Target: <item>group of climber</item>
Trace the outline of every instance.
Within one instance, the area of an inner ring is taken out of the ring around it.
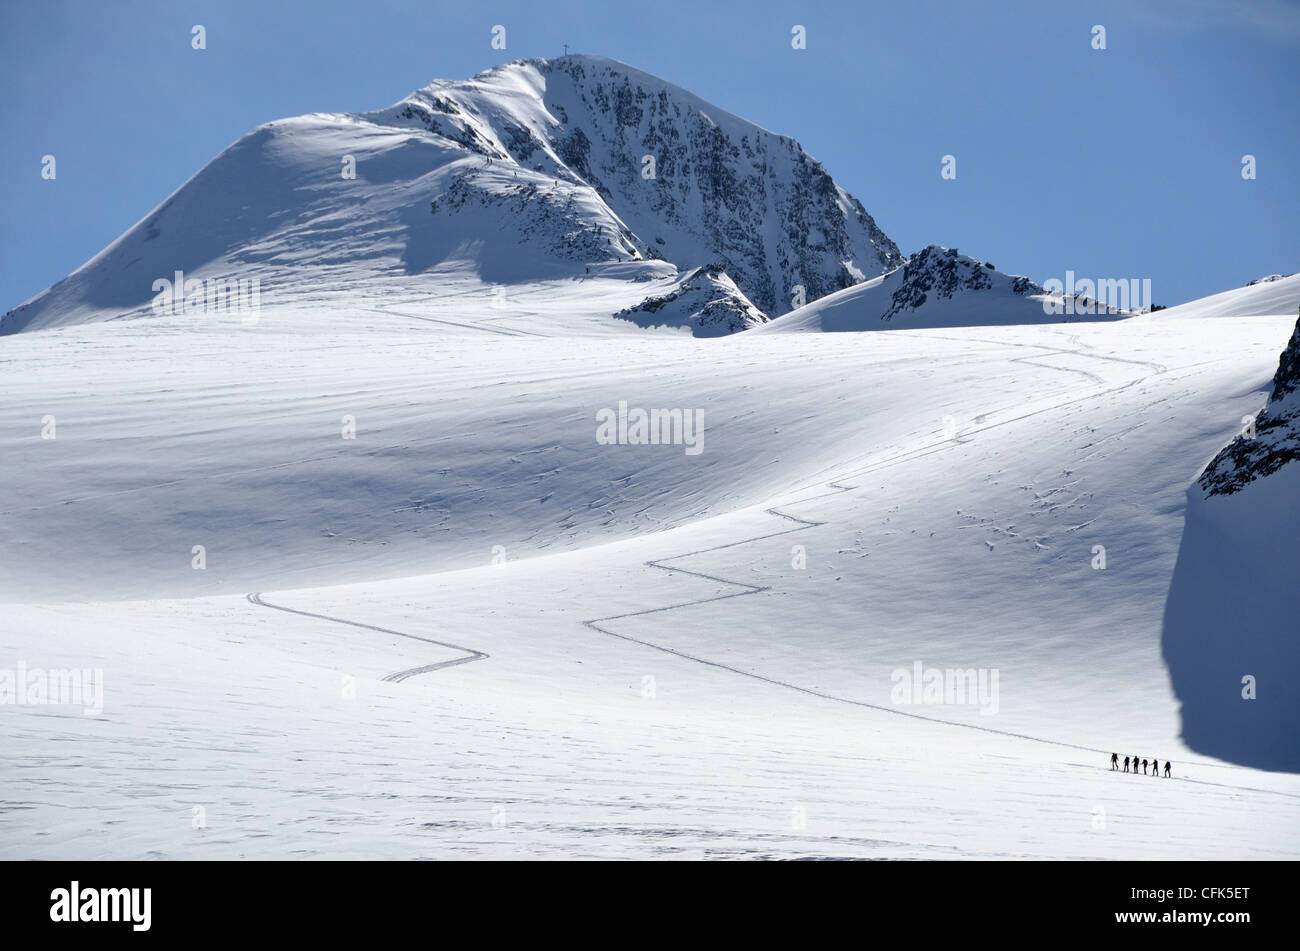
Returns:
[[[1130,760],[1132,765],[1131,773],[1137,774],[1139,765],[1141,766],[1142,774],[1147,775],[1148,763],[1150,766],[1150,775],[1158,777],[1160,768],[1159,760],[1154,758],[1149,761],[1135,756],[1131,757],[1126,756],[1123,760],[1122,772],[1130,772]],[[1117,753],[1112,753],[1110,762],[1112,770],[1120,770],[1120,761]],[[1164,778],[1170,778],[1172,765],[1170,761],[1166,761],[1164,767]]]

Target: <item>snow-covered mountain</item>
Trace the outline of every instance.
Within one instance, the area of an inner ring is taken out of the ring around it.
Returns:
[[[259,282],[261,305],[398,291],[433,296],[444,290],[447,274],[470,271],[486,284],[508,287],[554,278],[586,279],[610,263],[644,263],[640,276],[659,273],[649,264],[660,258],[684,270],[718,264],[760,311],[783,314],[799,292],[808,301],[870,278],[902,263],[898,250],[862,206],[792,139],[766,131],[660,79],[594,55],[512,62],[465,81],[437,81],[384,110],[365,114],[315,114],[267,123],[238,140],[95,258],[0,321],[0,334],[150,312],[158,280]],[[636,286],[629,285],[629,305],[641,299]]]
[[[1027,277],[1006,274],[955,249],[930,245],[910,257],[905,263],[883,275],[809,303],[767,325],[763,332],[782,333],[815,331],[842,332],[904,328],[1071,322],[1079,320],[1106,320],[1127,316],[1085,297],[1072,295],[1068,302],[1059,294],[1052,294]]]
[[[1300,305],[1300,273],[1283,276],[1274,275],[1251,281],[1242,288],[1235,288],[1145,315],[1140,319],[1165,320],[1212,317],[1271,316],[1294,315]]]
[[[681,276],[668,288],[634,306],[618,312],[613,316],[644,326],[687,327],[698,337],[725,335],[762,325],[769,319],[749,301],[718,264],[695,269]]]
[[[593,188],[644,243],[646,254],[687,266],[718,262],[751,300],[768,313],[783,314],[797,285],[810,300],[880,273],[902,261],[896,245],[879,229],[859,201],[843,190],[793,139],[768,132],[654,76],[599,56],[570,56],[555,60],[532,60],[492,69],[467,82],[435,82],[378,116],[386,121],[401,122],[439,134],[487,157]]]
[[[1182,709],[1184,741],[1199,752],[1266,769],[1300,771],[1300,690],[1300,578],[1296,577],[1300,559],[1300,325],[1300,320],[1279,360],[1265,408],[1242,421],[1242,432],[1217,454],[1188,491],[1186,525],[1167,602],[1163,638],[1164,653]]]

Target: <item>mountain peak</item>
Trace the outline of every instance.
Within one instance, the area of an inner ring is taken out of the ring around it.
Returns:
[[[800,288],[805,299],[815,299],[881,273],[903,262],[897,246],[880,230],[858,200],[836,185],[825,168],[789,137],[774,134],[658,77],[612,59],[584,53],[553,59],[527,59],[492,68],[467,81],[434,82],[378,116],[416,123],[475,152],[563,180],[589,184],[655,256],[685,267],[719,261],[749,299],[768,313],[784,313]]]
[[[425,284],[448,267],[496,285],[583,276],[602,263],[667,261],[682,271],[717,263],[739,291],[735,315],[755,306],[765,317],[867,280],[903,263],[897,248],[860,204],[792,139],[769,132],[655,76],[606,57],[576,53],[560,58],[522,60],[492,68],[466,80],[437,80],[384,109],[362,114],[320,113],[268,123],[233,144],[95,259],[0,322],[0,333],[147,312],[155,281],[174,275],[259,278],[264,300],[276,302],[336,280],[349,287],[398,279]]]

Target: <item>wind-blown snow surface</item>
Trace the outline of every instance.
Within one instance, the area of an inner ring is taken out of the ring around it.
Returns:
[[[740,334],[711,341],[644,331],[614,338],[528,335],[548,324],[498,312],[474,280],[464,297],[264,310],[257,325],[194,317],[84,325],[7,338],[1,356],[0,668],[103,668],[106,695],[99,716],[64,706],[0,705],[0,855],[7,857],[467,856],[1294,857],[1300,852],[1300,777],[1231,766],[1188,750],[1161,650],[1162,605],[1173,573],[1188,483],[1263,398],[1294,318],[1155,320],[846,334]],[[619,405],[703,410],[703,447],[597,444],[596,412]],[[893,675],[917,664],[998,672],[997,704],[898,704]],[[1174,780],[1111,773],[1110,751],[1173,760]],[[575,307],[571,283],[539,283],[528,298],[539,315]],[[192,568],[194,545],[206,548],[206,570]],[[57,439],[40,438],[45,416],[56,420]],[[602,278],[585,290],[623,296]]]

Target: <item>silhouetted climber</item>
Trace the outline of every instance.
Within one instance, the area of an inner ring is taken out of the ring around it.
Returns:
[[[1153,758],[1151,762],[1152,764],[1152,770],[1151,772],[1152,776],[1158,776],[1159,772],[1159,762],[1158,758]]]
[[[1133,763],[1133,774],[1137,776],[1137,770],[1139,761],[1137,756],[1132,757]]]
[[[1164,774],[1166,778],[1170,778],[1171,763],[1170,761],[1166,761],[1164,769]]]
[[[1118,753],[1112,753],[1111,762],[1112,770],[1118,770]]]
[[[1129,770],[1129,757],[1125,756],[1123,763],[1123,772],[1127,773]]]
[[[1141,761],[1142,763],[1143,775],[1146,775],[1147,771],[1148,762],[1145,758]]]

